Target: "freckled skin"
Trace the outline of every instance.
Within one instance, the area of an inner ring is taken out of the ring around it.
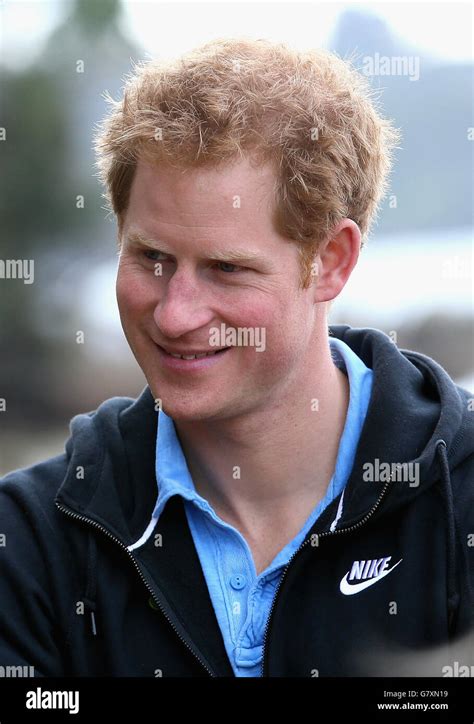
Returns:
[[[162,400],[164,410],[176,420],[224,420],[258,410],[277,410],[290,404],[296,392],[306,390],[318,350],[318,330],[325,330],[324,304],[318,303],[338,294],[338,279],[330,280],[317,298],[314,284],[305,290],[299,289],[300,266],[297,245],[281,237],[273,228],[271,217],[273,170],[268,167],[254,168],[245,160],[223,169],[180,170],[166,165],[155,167],[143,161],[139,162],[132,186],[129,205],[124,218],[121,239],[138,230],[157,242],[155,249],[166,248],[166,253],[145,258],[145,249],[122,243],[116,290],[121,320],[126,337],[154,395]],[[196,374],[180,373],[163,368],[155,342],[178,348],[209,348],[209,330],[223,323],[228,327],[264,327],[266,335],[266,350],[258,353],[254,347],[235,347],[216,364]],[[231,267],[212,261],[213,251],[231,248],[259,251],[264,261]],[[161,263],[161,277],[154,274],[156,262]],[[234,208],[237,195],[240,199],[240,208]]]

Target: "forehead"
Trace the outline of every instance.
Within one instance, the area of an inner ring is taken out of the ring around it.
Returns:
[[[276,177],[273,167],[267,164],[256,167],[246,157],[220,167],[188,168],[184,169],[173,166],[169,163],[154,164],[143,159],[139,159],[130,192],[129,209],[140,208],[152,209],[155,214],[171,214],[174,218],[195,215],[212,217],[237,210],[245,215],[258,213],[267,216],[273,207]]]

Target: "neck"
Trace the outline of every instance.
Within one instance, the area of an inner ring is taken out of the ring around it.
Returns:
[[[258,523],[288,521],[289,513],[297,520],[303,519],[324,495],[334,472],[340,438],[344,427],[349,399],[349,386],[347,378],[332,362],[326,329],[316,351],[312,349],[311,364],[302,365],[302,371],[289,390],[269,408],[252,410],[243,416],[216,421],[175,422],[176,430],[196,489],[224,519],[244,530],[253,528]]]

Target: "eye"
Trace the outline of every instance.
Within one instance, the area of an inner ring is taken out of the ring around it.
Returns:
[[[156,250],[145,250],[147,251],[143,251],[143,255],[149,260],[154,261],[158,261],[161,259],[157,259],[154,255],[160,255],[160,254],[164,256],[163,252]]]
[[[217,265],[221,267],[228,267],[226,268],[221,268],[220,270],[226,273],[230,273],[234,271],[234,270],[239,271],[243,271],[242,267],[229,263],[225,262],[218,262]],[[228,268],[231,267],[231,269]]]

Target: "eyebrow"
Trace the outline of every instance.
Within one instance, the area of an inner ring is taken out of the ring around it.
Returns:
[[[261,262],[263,263],[267,260],[257,252],[246,250],[242,250],[233,248],[222,250],[215,250],[209,259],[215,261],[248,263]],[[172,255],[170,252],[166,251],[166,244],[157,240],[150,239],[144,235],[138,232],[134,232],[127,235],[124,240],[125,244],[134,245],[141,245],[156,251],[160,251],[164,253]]]

